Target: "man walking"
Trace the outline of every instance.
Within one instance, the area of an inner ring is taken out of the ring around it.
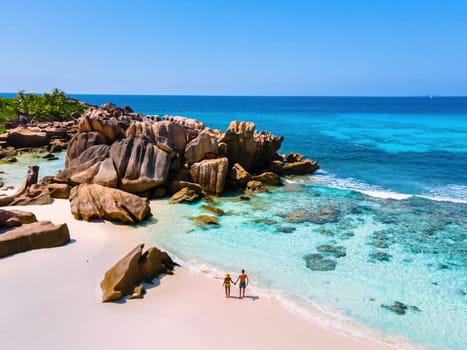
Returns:
[[[240,299],[244,297],[245,295],[245,291],[246,287],[249,283],[249,279],[247,273],[246,275],[245,270],[242,269],[241,273],[237,278],[234,284],[235,284],[239,281],[240,281],[239,288],[239,297]],[[243,295],[242,293],[243,290]]]

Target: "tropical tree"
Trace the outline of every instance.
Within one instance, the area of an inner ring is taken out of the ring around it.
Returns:
[[[2,99],[10,101],[7,103],[3,102],[0,106],[0,115],[4,119],[10,119],[15,116],[18,118],[23,115],[30,119],[41,120],[65,120],[69,118],[72,113],[76,111],[80,113],[84,112],[86,107],[78,103],[79,101],[68,98],[63,90],[55,88],[51,93],[44,93],[43,95],[39,95],[30,93],[26,94],[24,90],[19,90],[14,99]]]

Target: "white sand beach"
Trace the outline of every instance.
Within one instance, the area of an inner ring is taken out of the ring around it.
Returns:
[[[176,349],[389,349],[394,347],[367,339],[356,339],[323,328],[319,325],[296,316],[286,309],[276,300],[263,297],[239,299],[235,298],[225,299],[221,281],[192,271],[186,267],[176,268],[174,276],[166,276],[149,288],[144,300],[128,300],[118,303],[101,303],[100,283],[105,271],[142,241],[137,231],[127,232],[124,227],[105,222],[89,223],[78,221],[71,216],[68,200],[56,200],[52,205],[20,207],[15,208],[34,212],[39,220],[50,220],[56,224],[67,222],[73,242],[63,247],[30,251],[0,259],[0,308],[2,312],[0,319],[0,343],[2,349],[119,349],[157,347]],[[233,287],[233,295],[237,296],[237,289]]]

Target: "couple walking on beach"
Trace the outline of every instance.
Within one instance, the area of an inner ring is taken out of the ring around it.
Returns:
[[[245,270],[242,269],[241,273],[237,278],[235,282],[232,280],[230,275],[228,272],[225,276],[223,285],[225,288],[226,299],[230,297],[230,287],[232,282],[235,286],[239,280],[240,281],[239,288],[239,297],[240,299],[244,297],[245,295],[245,291],[246,287],[249,283],[249,279],[247,273],[246,275]]]

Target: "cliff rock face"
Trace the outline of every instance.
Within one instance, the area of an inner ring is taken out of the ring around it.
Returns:
[[[205,160],[193,164],[190,169],[191,174],[194,182],[199,184],[203,189],[203,191],[209,194],[221,194],[224,188],[226,180],[228,169],[229,160],[225,157],[223,158]]]
[[[218,155],[219,149],[218,143],[216,138],[212,131],[208,129],[203,129],[196,138],[189,142],[189,143],[186,147],[184,156],[186,161],[190,164],[200,161],[204,159],[214,158]]]
[[[155,247],[150,248],[143,253],[144,244],[141,244],[136,247],[120,260],[110,269],[106,272],[101,284],[101,288],[103,292],[102,302],[106,302],[118,300],[124,296],[132,294],[136,288],[140,288],[140,282],[151,282],[154,278],[163,273],[172,275],[174,267],[178,265],[169,257],[167,253],[161,251]]]
[[[95,219],[106,219],[112,221],[116,221],[128,224],[133,224],[143,220],[151,216],[151,212],[148,199],[144,198],[116,189],[110,188],[95,184],[81,184],[72,189],[70,195],[70,203],[73,216],[77,219],[82,219],[88,221]]]
[[[145,191],[165,183],[167,179],[171,163],[169,155],[153,144],[149,140],[142,136],[131,136],[111,144],[110,156],[115,166],[121,184],[120,189],[133,193]]]
[[[29,250],[36,249],[55,247],[64,245],[69,242],[70,237],[68,228],[66,224],[56,225],[53,224],[49,221],[40,221],[19,226],[0,234],[0,258],[13,254]]]

